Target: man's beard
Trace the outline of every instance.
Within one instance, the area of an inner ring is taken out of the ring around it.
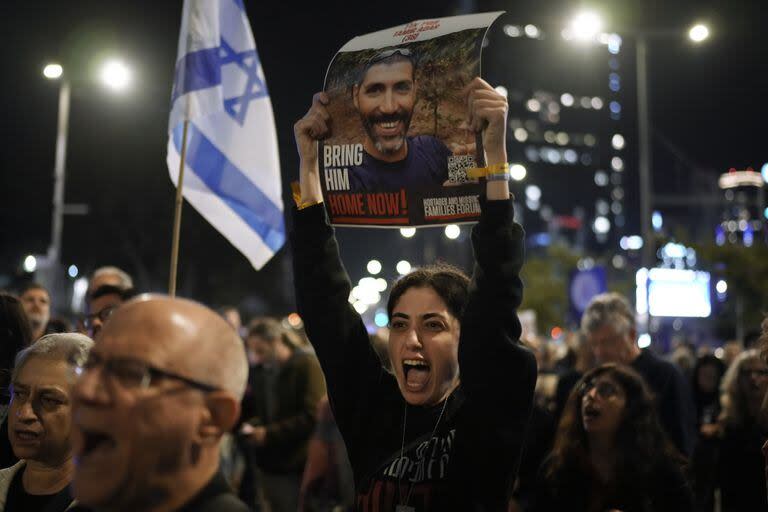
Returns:
[[[412,115],[412,111],[410,112],[404,109],[400,109],[392,114],[386,114],[365,116],[361,114],[361,120],[369,139],[371,140],[378,151],[384,154],[389,155],[396,153],[402,148],[408,131]],[[382,137],[377,135],[375,131],[375,123],[402,122],[403,126],[402,134],[382,141]]]

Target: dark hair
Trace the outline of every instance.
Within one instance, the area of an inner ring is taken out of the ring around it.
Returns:
[[[22,296],[29,291],[39,289],[45,291],[49,296],[50,294],[49,290],[46,287],[41,284],[37,282],[31,282],[27,284],[21,289],[20,297],[21,296]]]
[[[270,343],[277,341],[281,341],[289,348],[293,350],[301,346],[301,342],[297,335],[286,327],[277,319],[270,317],[254,318],[248,325],[247,337],[257,336],[262,338]]]
[[[630,493],[637,490],[649,482],[649,478],[659,462],[666,458],[683,466],[684,460],[672,445],[659,423],[652,394],[642,377],[629,367],[610,363],[602,365],[585,374],[572,391],[564,409],[547,469],[546,476],[556,488],[566,483],[570,484],[590,470],[589,440],[583,425],[581,404],[586,386],[604,374],[616,381],[626,394],[626,403],[623,416],[615,437],[617,459],[615,476],[618,490]]]
[[[427,287],[432,288],[441,298],[445,303],[450,313],[459,320],[463,317],[464,311],[468,303],[470,278],[459,269],[451,265],[443,263],[438,263],[417,269],[396,281],[391,290],[387,304],[387,314],[391,318],[394,308],[404,293],[409,289]]]
[[[722,378],[727,368],[724,362],[712,354],[706,354],[699,357],[696,362],[692,372],[694,394],[700,393],[699,392],[697,381],[699,372],[703,367],[711,366],[716,368],[718,376],[718,388],[719,386],[719,382]]]
[[[66,333],[73,332],[73,327],[71,322],[67,318],[63,317],[52,317],[49,321],[46,327],[45,334]]]
[[[390,64],[398,62],[408,62],[412,65],[414,81],[417,67],[415,57],[412,50],[405,48],[389,48],[382,49],[376,53],[364,63],[359,72],[355,81],[355,85],[361,85],[369,69],[375,65],[382,64]]]
[[[14,296],[4,293],[0,293],[0,392],[5,393],[9,383],[10,371],[13,365],[17,353],[32,342],[32,333],[30,325],[19,300]],[[4,398],[3,403],[8,402]]]
[[[133,288],[124,289],[113,285],[102,285],[91,292],[88,297],[89,301],[92,301],[98,298],[109,295],[116,295],[120,297],[124,303],[134,297],[137,294]]]

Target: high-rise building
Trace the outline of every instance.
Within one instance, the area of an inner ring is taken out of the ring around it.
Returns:
[[[765,225],[768,218],[768,208],[766,208],[765,193],[766,181],[762,175],[751,168],[744,170],[739,170],[732,168],[727,172],[721,175],[718,184],[724,195],[725,199],[720,222],[715,229],[715,240],[717,245],[734,244],[742,244],[748,247],[761,240],[766,241]]]
[[[525,166],[525,178],[512,186],[524,207],[523,221],[533,241],[549,242],[553,238],[565,238],[571,243],[600,252],[618,249],[618,241],[623,235],[639,233],[639,212],[634,73],[634,54],[626,51],[621,36],[613,33],[600,33],[588,40],[576,40],[567,29],[508,23],[495,24],[489,32],[483,59],[489,81],[506,92],[509,102],[508,144],[511,163]]]

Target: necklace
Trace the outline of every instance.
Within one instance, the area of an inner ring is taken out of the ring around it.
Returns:
[[[397,484],[398,488],[398,493],[400,504],[396,506],[396,512],[416,512],[413,507],[408,506],[413,489],[413,481],[410,482],[409,488],[404,503],[402,501],[403,493],[401,487],[402,474],[399,475]],[[450,398],[450,396],[445,399],[436,423],[430,436],[429,443],[433,440],[446,408],[447,403]],[[404,408],[403,431],[401,446],[400,457],[401,461],[403,459],[406,429],[407,411],[408,402],[405,402]],[[424,453],[419,459],[419,461],[424,457]]]

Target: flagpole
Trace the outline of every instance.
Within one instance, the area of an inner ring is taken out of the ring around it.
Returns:
[[[181,217],[183,202],[183,181],[185,165],[186,149],[187,144],[188,120],[184,120],[181,150],[175,203],[175,207],[173,233],[171,253],[170,272],[168,291],[169,297],[175,297],[176,291],[176,282],[178,262]]]

